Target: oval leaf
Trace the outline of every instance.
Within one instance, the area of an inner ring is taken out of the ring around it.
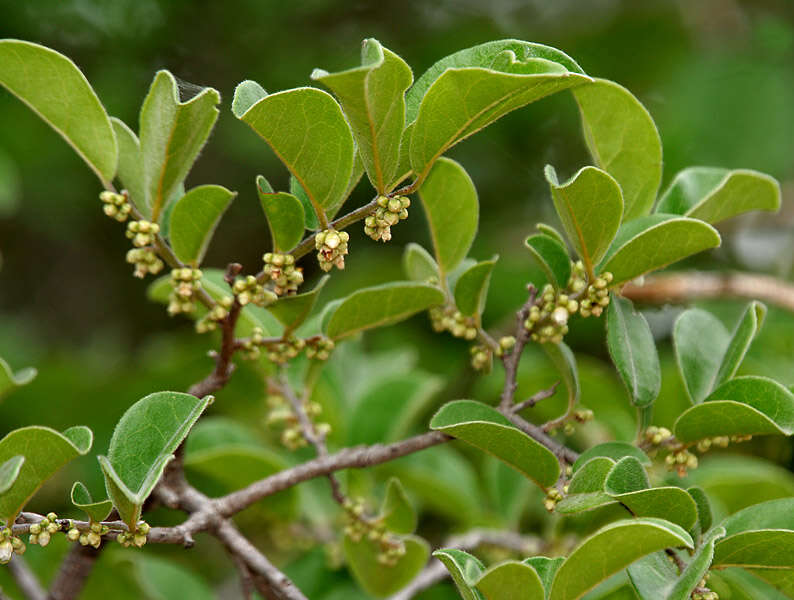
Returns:
[[[0,464],[0,495],[4,494],[14,484],[25,461],[25,457],[21,455],[17,455],[12,457]]]
[[[127,191],[133,204],[140,210],[145,208],[146,195],[140,144],[137,136],[124,122],[112,116],[111,122],[118,146],[118,164],[116,176]]]
[[[532,567],[524,563],[516,561],[508,561],[494,566],[485,571],[475,583],[476,588],[482,593],[486,600],[544,600],[545,592],[539,575]]]
[[[786,529],[764,529],[762,530],[746,531],[726,537],[718,542],[715,548],[713,566],[724,568],[733,566],[737,567],[767,569],[794,569],[794,531]]]
[[[608,476],[613,469],[616,463],[610,458],[601,456],[597,456],[592,458],[582,465],[578,470],[574,472],[569,484],[569,494],[574,494],[603,491]]]
[[[463,315],[468,316],[481,315],[485,307],[491,274],[498,258],[497,256],[490,260],[477,263],[462,273],[456,283],[454,293],[456,305]]]
[[[203,185],[194,188],[189,191],[176,202],[170,215],[170,239],[175,255],[183,262],[197,267],[202,261],[209,243],[222,216],[236,194],[219,185]]]
[[[309,87],[288,90],[265,96],[237,117],[246,123],[269,144],[278,157],[302,186],[316,212],[330,216],[338,209],[344,199],[353,168],[354,146],[352,135],[338,104],[329,94],[318,89]]]
[[[115,135],[106,111],[84,75],[70,59],[52,49],[30,42],[10,39],[0,41],[0,84],[25,103],[66,140],[97,175],[103,184],[109,185],[116,173],[117,161],[117,147]]]
[[[578,87],[572,91],[579,106],[586,144],[597,165],[615,178],[621,186],[624,204],[623,220],[629,220],[647,214],[652,207],[661,181],[662,169],[662,145],[655,123],[645,107],[625,88],[611,81],[597,79],[592,83]]]
[[[407,277],[413,281],[428,282],[439,281],[439,271],[438,266],[432,256],[421,246],[412,242],[407,245],[403,254],[403,267]]]
[[[458,400],[446,404],[435,414],[430,423],[430,428],[440,431],[466,442],[500,459],[542,487],[552,486],[559,478],[560,470],[558,459],[548,449],[515,427],[500,413],[490,406],[470,400]]]
[[[312,291],[301,294],[291,295],[280,298],[272,304],[268,305],[267,309],[285,328],[283,335],[284,336],[298,327],[307,319],[315,305],[320,293],[330,276],[326,275],[321,278]]]
[[[108,517],[113,507],[112,502],[108,499],[101,501],[94,501],[89,491],[83,483],[76,481],[73,485],[70,496],[73,505],[87,514],[91,522],[102,522]]]
[[[619,229],[616,237],[598,271],[603,272],[609,271],[614,275],[613,285],[618,285],[707,249],[719,246],[721,241],[718,232],[708,224],[698,220],[667,215],[648,215],[626,223]]]
[[[484,565],[474,556],[464,551],[456,549],[440,549],[433,552],[433,556],[437,558],[447,569],[463,600],[484,600],[484,598],[479,590],[473,589],[474,582],[480,577],[485,570]]]
[[[655,212],[689,216],[711,223],[716,223],[743,213],[755,210],[776,211],[780,208],[781,196],[780,185],[774,178],[759,172],[745,169],[737,170],[703,167],[690,167],[678,173],[660,199]]]
[[[266,216],[274,246],[274,252],[285,252],[291,250],[301,241],[305,228],[305,213],[304,206],[298,198],[291,194],[284,192],[274,192],[264,185],[267,181],[261,175],[257,179],[257,188],[261,206]]]
[[[629,442],[614,441],[612,442],[606,442],[593,446],[582,452],[572,466],[572,469],[574,473],[591,459],[595,457],[601,456],[610,458],[616,461],[626,456],[633,456],[638,459],[641,464],[649,467],[652,463],[649,457],[641,450]]]
[[[635,310],[630,300],[613,295],[607,314],[607,343],[610,355],[629,393],[632,402],[635,406],[644,407],[650,406],[658,396],[661,386],[661,370],[657,351],[650,328],[644,316]]]
[[[0,518],[7,523],[12,523],[18,514],[43,483],[69,462],[79,456],[84,455],[90,450],[93,440],[93,433],[86,427],[78,426],[67,429],[61,433],[49,428],[37,426],[31,426],[12,431],[0,440],[0,464],[4,464],[10,459],[21,455],[25,457],[24,463],[20,465],[15,480],[9,489],[0,496]]]
[[[12,391],[16,388],[30,383],[37,375],[37,370],[32,367],[24,368],[17,372],[13,372],[8,364],[4,359],[0,358],[0,399],[4,396]]]
[[[722,359],[730,342],[729,332],[716,317],[701,309],[690,309],[680,314],[673,327],[673,342],[677,364],[683,380],[685,388],[691,400],[695,403],[701,402],[713,388],[718,373],[721,367]]]
[[[343,542],[343,551],[348,564],[355,578],[365,591],[378,598],[386,597],[398,591],[407,585],[427,563],[430,552],[427,542],[416,536],[408,536],[402,539],[405,546],[405,553],[397,559],[396,564],[384,567],[377,559],[380,549],[379,545],[371,541],[365,535],[358,543],[346,535]]]
[[[389,325],[405,319],[432,306],[443,303],[444,295],[438,288],[424,284],[404,282],[393,282],[387,284],[358,290],[343,300],[330,317],[325,328],[328,336],[334,339],[346,337],[367,329]]]
[[[566,287],[569,281],[571,272],[571,261],[566,248],[562,242],[545,234],[535,234],[528,237],[525,241],[526,246],[543,271],[549,283],[558,289]]]

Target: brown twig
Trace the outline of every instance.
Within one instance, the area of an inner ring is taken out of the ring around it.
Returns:
[[[513,402],[517,385],[517,372],[523,350],[529,340],[530,333],[527,330],[524,324],[529,315],[530,308],[535,304],[536,292],[534,286],[528,285],[529,297],[527,301],[517,313],[516,317],[517,323],[515,336],[516,342],[510,353],[502,357],[505,373],[505,381],[500,401],[499,408],[503,412],[507,410]]]
[[[516,404],[512,408],[513,412],[517,413],[522,411],[527,408],[531,408],[541,401],[551,397],[555,394],[556,390],[560,383],[560,381],[556,381],[550,388],[542,390],[525,400]]]
[[[64,559],[55,578],[50,587],[48,600],[70,600],[78,597],[99,556],[103,546],[96,548],[74,544]]]

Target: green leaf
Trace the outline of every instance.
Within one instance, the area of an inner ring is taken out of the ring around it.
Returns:
[[[440,549],[433,552],[433,556],[441,561],[450,573],[451,577],[463,599],[464,600],[485,600],[480,591],[472,588],[474,582],[478,580],[485,570],[484,565],[475,557],[464,551],[456,549]]]
[[[544,488],[553,485],[558,479],[560,472],[559,464],[553,453],[514,426],[500,413],[490,406],[470,400],[458,400],[446,404],[435,414],[430,423],[430,428],[450,435],[476,447],[498,458]]]
[[[547,165],[544,172],[551,189],[553,202],[568,238],[584,264],[587,272],[593,274],[595,266],[605,254],[616,234],[620,225],[623,212],[623,200],[620,187],[613,177],[598,168],[588,166],[581,169],[570,179],[562,185],[558,183],[556,172],[552,165]]]
[[[615,496],[648,488],[649,482],[647,473],[639,460],[632,456],[627,456],[619,460],[612,468],[604,482],[604,489],[606,493]]]
[[[491,274],[498,258],[497,255],[490,260],[479,262],[463,272],[456,282],[454,293],[455,303],[463,315],[468,316],[481,315],[485,307]]]
[[[149,598],[157,600],[171,598],[189,598],[193,600],[211,600],[216,597],[211,588],[205,580],[194,571],[171,561],[145,553],[130,553],[125,555],[133,564],[133,569],[139,588],[140,598]],[[118,568],[112,569],[115,574]]]
[[[197,419],[212,400],[211,396],[199,399],[189,394],[174,392],[157,392],[143,398],[131,406],[120,419],[112,435],[107,456],[98,457],[104,476],[109,496],[125,523],[134,528],[139,518],[142,505],[158,481],[172,454],[184,439]]]
[[[780,208],[781,197],[780,184],[773,178],[760,172],[744,169],[738,170],[704,167],[692,167],[679,172],[662,195],[656,208],[656,212],[689,216],[711,223],[716,223],[743,213],[755,210],[776,211]]]
[[[713,520],[713,516],[710,502],[704,490],[697,486],[693,486],[687,489],[687,491],[693,499],[697,507],[698,521],[701,533],[710,530]]]
[[[324,275],[310,292],[282,297],[272,304],[268,305],[267,309],[285,328],[283,335],[286,335],[301,325],[307,319],[314,307],[321,291],[331,276]]]
[[[145,208],[146,195],[140,144],[137,136],[124,122],[112,116],[110,119],[118,146],[118,163],[116,176],[127,191],[133,204],[140,209]]]
[[[630,300],[613,295],[607,312],[607,344],[610,355],[629,393],[632,402],[635,406],[644,407],[650,406],[658,396],[661,386],[661,369],[657,352],[652,333],[644,316],[635,310]]]
[[[170,239],[175,255],[183,262],[196,267],[200,265],[203,259],[210,241],[221,218],[236,194],[219,185],[203,185],[191,189],[176,202],[170,217]]]
[[[261,85],[254,81],[250,80],[244,80],[236,86],[232,104],[232,112],[237,118],[241,118],[244,113],[260,100],[267,96],[267,92]]]
[[[730,536],[751,530],[772,529],[781,529],[794,530],[794,498],[782,498],[760,503],[749,506],[735,513],[723,520],[721,524],[726,530],[726,535]]]
[[[50,428],[38,426],[30,426],[12,431],[0,440],[0,465],[4,465],[8,460],[21,455],[25,457],[25,461],[21,465],[12,486],[0,496],[0,520],[11,523],[42,484],[66,464],[79,456],[84,455],[90,450],[93,440],[93,433],[87,427],[81,426],[72,427],[60,433]]]
[[[24,368],[17,372],[13,372],[8,364],[4,359],[0,358],[0,399],[18,387],[29,384],[36,376],[38,372],[35,368],[31,367]]]
[[[265,96],[237,116],[263,138],[304,189],[318,215],[324,214],[333,215],[344,200],[353,168],[354,146],[352,135],[338,104],[329,94],[318,89],[306,87],[283,91]]]
[[[97,175],[104,185],[108,186],[116,173],[117,159],[117,144],[109,118],[103,106],[84,75],[70,59],[52,49],[26,41],[8,39],[0,41],[0,84],[26,104],[65,139]]]
[[[571,408],[578,402],[580,395],[580,387],[578,370],[574,354],[564,342],[557,343],[546,343],[541,346],[554,365],[556,369],[561,376],[568,393],[568,407]]]
[[[495,565],[484,572],[474,584],[487,600],[544,600],[545,594],[542,582],[537,572],[530,566],[525,563],[511,560]]]
[[[624,204],[622,220],[629,220],[647,214],[653,206],[662,175],[662,145],[657,129],[651,116],[642,104],[625,88],[611,81],[596,79],[593,83],[580,86],[573,91],[580,110],[585,141],[597,165],[615,178],[621,186]]]
[[[701,403],[689,408],[680,415],[675,424],[674,433],[679,441],[686,443],[717,436],[781,434],[788,436],[794,434],[794,394],[784,386],[768,378],[753,376],[745,376],[726,381]]]
[[[678,261],[707,249],[719,246],[721,241],[718,232],[708,224],[694,219],[667,215],[653,214],[624,223],[620,228],[598,271],[612,273],[614,277],[612,285],[615,286]]]
[[[544,58],[537,58],[527,52],[506,49],[493,56],[485,66],[447,67],[429,87],[421,102],[411,136],[410,155],[411,165],[419,181],[423,180],[435,161],[451,147],[512,111],[550,95],[591,80],[586,75],[568,70],[563,64]]]
[[[726,381],[735,375],[753,340],[761,329],[767,310],[765,305],[757,301],[751,301],[745,311],[733,333],[722,358],[720,367],[717,373],[714,385],[718,385]]]
[[[0,496],[9,490],[16,480],[25,461],[25,457],[21,455],[17,455],[12,457],[0,464]]]
[[[388,530],[397,534],[409,534],[415,531],[417,524],[417,517],[416,512],[408,499],[404,489],[398,478],[391,478],[388,483],[385,497],[381,507],[380,517]]]
[[[534,556],[536,557],[525,558],[522,562],[532,567],[538,574],[543,584],[545,591],[545,597],[548,598],[553,580],[559,567],[564,563],[564,557],[550,558],[542,556]]]
[[[286,252],[295,247],[302,239],[305,227],[305,215],[304,206],[298,198],[291,194],[284,192],[273,192],[266,180],[261,176],[257,176],[257,187],[260,203],[267,219],[274,247],[275,252]]]
[[[157,222],[165,205],[184,180],[207,140],[219,113],[216,107],[220,102],[220,95],[214,88],[206,88],[186,102],[181,102],[176,80],[170,72],[161,69],[156,75],[141,109],[140,120],[140,141],[146,196],[138,205],[144,215]]]
[[[734,566],[738,567],[764,569],[794,569],[794,531],[786,529],[762,529],[764,530],[747,531],[728,536],[717,543],[714,555],[713,566],[722,568]]]
[[[571,260],[564,244],[556,239],[545,234],[535,234],[528,237],[525,241],[526,246],[543,271],[549,283],[559,289],[566,287],[569,281],[571,272]]]
[[[576,600],[609,576],[621,570],[645,555],[670,547],[684,546],[691,549],[693,545],[691,537],[677,525],[659,519],[645,518],[619,521],[606,525],[579,545],[567,558],[557,572],[551,589],[550,600]]]
[[[476,235],[479,217],[479,205],[476,190],[472,181],[461,165],[450,159],[444,158],[437,161],[419,189],[419,195],[427,216],[436,259],[442,279],[457,266],[466,256]]]
[[[403,255],[403,268],[408,278],[413,281],[428,282],[431,280],[439,281],[439,271],[438,266],[432,256],[421,245],[411,242],[406,245]]]
[[[642,465],[649,467],[652,463],[649,457],[641,450],[632,444],[626,442],[616,441],[611,442],[606,442],[593,446],[582,452],[572,466],[572,469],[574,473],[591,459],[595,457],[601,456],[610,458],[616,461],[626,456],[633,456],[639,460]]]
[[[540,233],[556,240],[565,249],[567,255],[567,245],[566,241],[563,236],[558,230],[551,226],[547,224],[543,223],[536,223],[536,228]]]
[[[347,117],[357,143],[358,150],[373,186],[381,194],[386,192],[399,174],[400,143],[405,120],[405,92],[414,80],[410,67],[398,56],[382,46],[377,40],[370,38],[364,41],[362,47],[362,66],[333,74],[317,69],[312,74],[312,78],[324,84],[337,96]]]
[[[319,221],[311,200],[305,190],[295,176],[291,175],[289,180],[290,186],[290,193],[298,199],[303,207],[305,223],[305,228],[314,231],[319,229]]]
[[[393,566],[385,566],[376,560],[380,551],[380,546],[370,540],[365,536],[357,543],[346,535],[343,542],[343,550],[349,566],[355,578],[366,592],[377,598],[386,597],[398,591],[407,585],[425,565],[429,557],[430,551],[428,544],[422,539],[416,536],[408,536],[402,539],[405,546],[405,554],[399,557]]]
[[[609,505],[615,505],[618,503],[613,498],[604,492],[599,491],[597,492],[587,492],[572,494],[567,496],[557,503],[554,509],[556,513],[564,515],[578,513],[592,510]]]
[[[382,285],[358,290],[343,300],[330,317],[325,328],[327,335],[336,340],[368,329],[390,325],[405,319],[432,306],[443,303],[444,295],[438,288],[424,284],[405,282],[393,282]]]
[[[601,456],[597,456],[592,458],[582,465],[578,470],[574,472],[569,484],[569,494],[574,494],[603,491],[607,477],[615,466],[616,462],[610,458]]]
[[[71,501],[73,505],[87,514],[91,522],[102,522],[108,517],[113,507],[112,502],[108,499],[100,501],[94,501],[92,496],[84,484],[78,481],[74,483],[70,493]]]

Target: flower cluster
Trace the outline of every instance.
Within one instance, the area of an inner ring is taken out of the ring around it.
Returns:
[[[348,248],[349,234],[343,231],[339,232],[332,229],[327,229],[317,233],[315,237],[315,247],[318,251],[317,256],[320,268],[324,271],[329,272],[334,265],[339,269],[344,269],[345,265],[344,256],[348,254]]]
[[[553,342],[558,343],[562,341],[563,337],[568,331],[568,318],[579,310],[579,304],[577,300],[573,299],[566,293],[555,291],[552,285],[547,284],[543,289],[541,294],[536,303],[531,307],[527,318],[524,323],[525,328],[530,332],[530,339],[539,343]]]
[[[282,295],[295,293],[300,285],[303,283],[303,276],[302,269],[295,266],[295,257],[289,254],[285,254],[268,252],[263,255],[264,267],[263,272],[274,284],[273,292],[278,295]],[[246,285],[251,288],[246,278]]]
[[[195,326],[197,333],[205,333],[217,329],[217,325],[226,318],[233,303],[233,298],[229,296],[225,296],[218,300],[217,304],[203,317],[196,322]]]
[[[379,551],[377,557],[378,563],[384,566],[394,566],[405,553],[405,546],[402,541],[387,530],[382,519],[370,519],[366,517],[363,499],[346,498],[343,504],[346,521],[344,532],[353,541],[358,542],[365,538],[378,545]]]
[[[95,548],[99,548],[102,540],[102,536],[109,532],[109,527],[100,523],[92,522],[87,532],[81,532],[80,530],[73,526],[68,530],[66,536],[70,541],[77,542],[84,546],[90,545]]]
[[[139,522],[135,531],[131,532],[120,532],[117,536],[117,540],[124,548],[133,546],[140,548],[146,544],[148,534],[150,530],[150,526],[144,521]],[[94,524],[92,524],[92,531]]]
[[[30,525],[30,530],[29,543],[33,544],[37,544],[43,547],[49,545],[51,535],[61,530],[61,526],[57,519],[57,514],[50,512],[46,517],[37,523]]]
[[[474,317],[466,317],[453,306],[449,305],[444,307],[434,307],[428,310],[433,330],[437,332],[449,331],[454,337],[461,338],[468,340],[473,340],[477,338],[478,333]]]
[[[489,347],[481,344],[474,344],[470,349],[472,369],[473,368],[478,371],[490,372],[492,365],[493,357],[493,353]]]
[[[164,268],[164,264],[152,247],[160,230],[159,225],[145,220],[128,222],[126,234],[127,238],[132,240],[134,248],[127,252],[126,261],[135,266],[134,277],[142,278],[148,273],[157,274]]]
[[[267,402],[270,410],[265,424],[271,426],[284,426],[281,435],[281,443],[292,451],[307,445],[308,442],[303,434],[298,417],[282,395],[275,393],[267,396]],[[322,408],[320,404],[312,401],[303,402],[303,410],[310,420],[320,415]],[[316,435],[323,440],[332,430],[328,423],[317,423],[313,425]]]
[[[14,553],[20,555],[24,554],[26,547],[24,543],[19,537],[13,536],[12,530],[7,527],[0,530],[0,564],[7,564],[11,559]]]
[[[100,193],[99,197],[103,204],[103,212],[108,216],[120,222],[126,221],[131,212],[132,207],[125,189],[121,194],[106,190]]]
[[[182,268],[171,269],[171,279],[172,291],[169,297],[168,311],[169,315],[175,315],[179,313],[191,313],[195,308],[195,295],[201,287],[202,272],[198,269],[186,267]]]
[[[306,356],[309,358],[323,361],[328,359],[335,347],[335,343],[331,338],[321,337],[312,338],[306,341]]]
[[[260,307],[266,306],[274,302],[277,298],[277,292],[273,292],[264,288],[264,286],[258,283],[256,277],[252,275],[249,275],[244,278],[237,279],[233,284],[232,289],[240,305],[244,306],[250,303]],[[288,285],[294,285],[289,282],[290,278],[297,280],[293,275],[298,275],[301,282],[303,278],[300,270],[295,270],[293,266],[289,274],[282,273],[281,277],[286,278]],[[285,256],[292,259],[290,266],[294,265],[294,258],[290,255],[271,255],[274,256]],[[274,269],[271,263],[270,273],[267,274],[272,277]],[[294,283],[295,290],[300,283]],[[276,290],[281,289],[277,282]],[[270,252],[264,256],[266,261]],[[267,273],[268,268],[266,263],[265,272]]]
[[[378,205],[373,215],[366,217],[364,230],[367,235],[374,240],[386,242],[391,240],[391,226],[395,225],[400,221],[408,218],[408,208],[410,205],[410,201],[407,197],[399,196],[390,197],[382,195],[376,199]]]

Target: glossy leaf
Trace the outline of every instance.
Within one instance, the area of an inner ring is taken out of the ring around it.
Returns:
[[[446,404],[435,414],[430,423],[430,428],[447,434],[468,443],[496,457],[512,467],[542,487],[552,486],[559,476],[559,464],[553,453],[514,426],[500,413],[490,406],[470,400],[458,400]]]
[[[611,442],[605,442],[591,447],[581,453],[579,457],[571,467],[574,473],[592,458],[600,456],[607,457],[616,461],[626,456],[633,456],[639,460],[642,465],[649,466],[652,464],[650,458],[641,450],[632,444],[626,442],[616,441]]]
[[[343,300],[330,317],[325,328],[328,336],[335,340],[355,334],[363,330],[390,325],[405,319],[432,306],[443,303],[444,299],[443,293],[436,287],[424,284],[405,282],[394,282],[386,284],[358,290]]]
[[[25,457],[21,455],[15,455],[1,463],[0,464],[0,495],[4,494],[14,484],[25,461]]]
[[[662,145],[655,123],[645,107],[625,88],[611,81],[597,79],[592,83],[577,87],[573,92],[580,109],[585,140],[596,165],[614,177],[621,186],[624,201],[623,220],[627,221],[647,214],[653,206],[662,175]]]
[[[140,145],[146,194],[145,200],[138,203],[139,209],[153,221],[157,221],[166,204],[184,180],[207,140],[219,113],[217,106],[220,102],[220,95],[214,88],[206,88],[187,101],[181,102],[176,80],[170,72],[161,69],[156,75],[141,110],[140,119]]]
[[[84,455],[90,450],[93,440],[93,433],[87,427],[79,426],[71,427],[61,433],[47,427],[29,426],[12,431],[0,440],[0,465],[5,465],[10,459],[24,455],[25,461],[20,466],[12,484],[0,497],[0,519],[8,523],[12,522],[41,485],[66,464],[79,456]]]
[[[346,535],[343,542],[343,551],[348,564],[357,581],[366,592],[377,598],[386,597],[398,591],[407,585],[425,565],[429,557],[430,551],[428,544],[422,539],[416,536],[408,536],[402,539],[405,546],[405,554],[399,557],[393,566],[385,566],[377,560],[380,549],[379,545],[369,540],[366,536],[356,543]]]
[[[565,246],[555,238],[544,234],[535,234],[530,236],[524,241],[531,254],[543,271],[549,283],[559,289],[567,286],[571,272],[571,260]]]
[[[65,139],[97,175],[103,184],[109,185],[116,172],[117,160],[117,144],[111,123],[105,109],[83,74],[70,59],[52,49],[27,41],[8,39],[0,41],[0,84],[27,105]]]
[[[481,592],[472,587],[485,570],[484,565],[475,557],[464,551],[456,549],[440,549],[433,552],[433,556],[443,563],[447,569],[463,600],[485,600]]]
[[[643,217],[624,223],[619,230],[598,271],[603,272],[609,271],[614,275],[613,285],[620,284],[683,259],[689,256],[720,245],[720,236],[714,228],[704,222],[684,217],[656,214]]]
[[[411,242],[405,248],[402,261],[404,271],[409,280],[415,281],[426,282],[435,279],[437,282],[439,278],[438,266],[432,256],[421,246],[415,243]]]
[[[73,505],[87,514],[91,522],[102,522],[108,517],[113,507],[112,502],[108,499],[100,501],[95,501],[89,491],[84,484],[78,481],[74,483],[70,493],[71,501]]]
[[[656,212],[689,216],[711,223],[716,223],[743,213],[755,210],[779,211],[781,199],[780,185],[774,178],[759,172],[745,169],[735,170],[705,167],[692,167],[683,170],[676,175],[667,189],[662,195],[656,208]]]
[[[611,358],[629,393],[632,402],[635,406],[646,407],[652,404],[658,396],[661,386],[661,369],[657,351],[650,328],[644,316],[635,310],[630,300],[613,295],[607,313],[607,344]]]
[[[411,69],[400,57],[382,46],[377,40],[370,38],[363,42],[361,56],[363,66],[332,74],[318,69],[312,73],[312,78],[324,84],[337,96],[348,119],[356,141],[358,150],[373,186],[380,193],[386,193],[398,175],[401,138],[405,122],[405,92],[414,80]]]
[[[385,497],[381,508],[380,517],[388,530],[397,534],[409,534],[415,531],[417,524],[417,517],[416,512],[407,497],[405,490],[397,478],[391,478],[388,483]]]
[[[305,228],[305,214],[304,207],[300,200],[293,195],[285,192],[272,192],[263,176],[257,176],[257,189],[261,206],[266,216],[274,247],[275,252],[285,252],[291,250],[301,241]]]
[[[462,314],[466,316],[480,316],[485,308],[491,274],[498,258],[498,256],[490,260],[477,263],[462,273],[455,285],[454,295],[456,305]]]
[[[104,476],[109,496],[127,526],[135,526],[139,518],[142,505],[158,481],[166,465],[171,460],[172,455],[211,400],[211,396],[199,399],[189,394],[174,392],[159,392],[149,395],[132,405],[121,418],[113,432],[107,456],[98,457]]]
[[[37,375],[37,370],[32,367],[24,368],[17,372],[13,372],[8,364],[4,359],[0,358],[0,400],[4,396],[12,391],[16,388],[30,383]]]
[[[605,526],[581,543],[567,558],[557,572],[552,585],[550,600],[576,600],[609,576],[621,570],[645,555],[670,547],[693,547],[692,539],[685,531],[676,525],[659,519],[646,518],[618,521]]]
[[[246,123],[267,142],[281,161],[298,181],[307,194],[316,212],[332,214],[343,202],[353,168],[354,146],[351,132],[339,106],[329,94],[318,89],[306,87],[283,91],[265,96],[236,116]]]
[[[616,180],[607,173],[597,168],[588,166],[581,169],[570,179],[561,185],[558,181],[556,171],[550,164],[545,167],[545,176],[550,186],[553,202],[569,241],[583,262],[588,273],[593,273],[595,267],[605,254],[616,234],[620,225],[623,212],[623,201],[621,189]]]
[[[544,600],[545,594],[542,582],[537,572],[530,566],[525,563],[511,560],[496,565],[486,570],[473,585],[482,593],[486,600]]]
[[[285,334],[292,331],[301,325],[308,317],[315,306],[320,293],[330,277],[326,274],[317,283],[311,291],[300,294],[284,296],[266,308],[285,328]]]
[[[790,435],[794,434],[794,394],[784,386],[770,379],[756,376],[745,376],[726,381],[701,403],[690,408],[681,414],[675,424],[674,432],[679,441],[687,443],[710,437],[720,436],[777,434]]]
[[[221,218],[236,194],[221,186],[215,185],[203,185],[191,189],[176,202],[170,217],[170,241],[175,254],[184,263],[195,266],[200,266],[210,241]]]
[[[442,278],[458,266],[466,256],[476,235],[479,217],[479,207],[476,189],[471,179],[461,165],[451,159],[443,158],[436,162],[419,190],[419,196],[426,212],[436,259]]]
[[[118,163],[116,176],[127,191],[133,204],[138,208],[145,207],[146,195],[140,144],[137,136],[124,122],[112,116],[110,119],[118,146]]]

